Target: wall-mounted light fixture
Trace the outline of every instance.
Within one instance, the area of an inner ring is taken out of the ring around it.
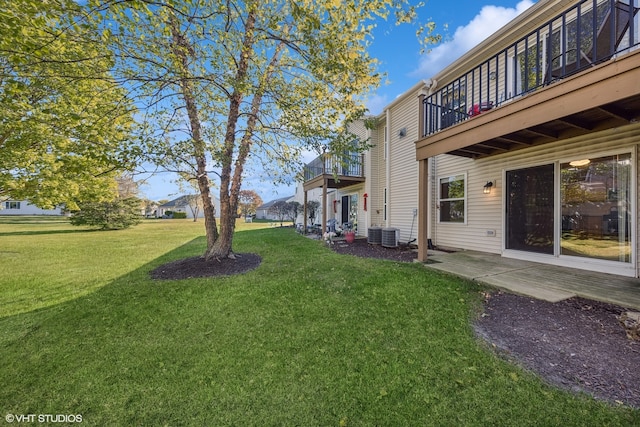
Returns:
[[[403,137],[406,136],[407,132],[407,129],[406,128],[402,128],[402,130],[401,128],[398,134],[399,137]]]
[[[490,194],[491,192],[491,188],[493,187],[493,183],[492,181],[488,181],[484,186],[483,189],[483,193],[486,194]]]
[[[493,81],[496,80],[497,77],[497,73],[495,71],[491,71],[489,74],[489,79]]]

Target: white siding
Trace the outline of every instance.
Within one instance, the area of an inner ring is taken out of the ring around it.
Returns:
[[[447,155],[436,156],[435,166],[431,170],[431,179],[436,181],[438,177],[467,173],[467,224],[453,224],[439,223],[437,219],[437,211],[433,209],[432,226],[432,238],[435,244],[439,246],[495,253],[501,253],[504,228],[503,210],[504,200],[503,190],[504,186],[503,177],[506,170],[530,166],[552,163],[623,152],[631,152],[636,166],[636,174],[640,173],[635,149],[640,142],[640,125],[635,124],[579,137],[477,160]],[[483,194],[483,186],[488,181],[493,181],[494,185],[490,195]],[[638,194],[635,194],[636,206],[632,206],[632,212],[636,212],[634,227],[637,219]],[[636,255],[638,246],[638,232],[636,227],[635,242]],[[487,236],[487,230],[495,230],[495,236]],[[434,194],[433,204],[437,205],[437,188]],[[636,181],[633,185],[636,190],[640,181]]]
[[[417,218],[414,213],[418,206],[418,164],[416,158],[414,141],[418,140],[418,99],[416,91],[415,96],[407,96],[390,110],[391,121],[388,131],[389,145],[388,161],[390,162],[389,169],[390,173],[388,181],[388,226],[400,229],[399,240],[404,243],[416,238],[418,234],[418,227]]]
[[[63,215],[62,208],[48,209],[42,209],[35,206],[24,200],[17,201],[15,200],[7,200],[1,202],[0,207],[0,215],[45,215],[52,216]],[[19,204],[19,209],[13,208],[9,208],[10,206],[14,206],[16,203]]]
[[[383,214],[384,206],[384,191],[386,179],[386,169],[384,155],[384,121],[380,126],[372,131],[370,143],[372,146],[369,151],[367,156],[369,169],[367,169],[366,182],[366,187],[368,196],[368,204],[369,226],[384,226]]]

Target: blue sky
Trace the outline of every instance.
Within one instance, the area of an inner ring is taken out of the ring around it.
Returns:
[[[434,21],[436,25],[436,33],[441,34],[443,39],[439,45],[433,46],[428,53],[420,55],[420,46],[415,36],[416,26],[409,24],[397,26],[392,22],[382,22],[378,24],[370,54],[381,61],[380,71],[387,74],[388,83],[383,85],[368,97],[367,105],[371,113],[377,115],[398,96],[405,92],[420,80],[429,78],[534,4],[537,0],[427,0],[425,6],[420,9],[420,22]],[[244,179],[243,188],[257,191],[265,202],[273,199],[295,194],[295,186],[275,186],[260,171],[256,171]],[[171,181],[171,176],[163,174],[150,179],[148,184],[141,187],[145,197],[154,200],[177,198],[178,189]]]

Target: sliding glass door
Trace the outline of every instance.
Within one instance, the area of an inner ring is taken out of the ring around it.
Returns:
[[[632,200],[633,170],[631,153],[577,159],[564,162],[506,171],[505,176],[505,249],[568,257],[577,257],[626,263],[632,263]]]
[[[560,165],[561,183],[562,231],[560,247],[562,255],[567,255],[624,262],[631,262],[631,217],[629,213],[631,205],[631,154],[620,154],[611,156],[571,161]]]
[[[554,254],[554,164],[508,171],[506,172],[506,249],[510,249],[549,254]]]

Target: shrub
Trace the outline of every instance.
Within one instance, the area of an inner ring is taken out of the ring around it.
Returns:
[[[80,204],[80,210],[72,214],[70,220],[72,225],[80,226],[83,225],[91,226],[106,230],[124,229],[141,222],[140,209],[140,200],[134,197],[131,198],[119,199],[109,202],[89,202]]]

